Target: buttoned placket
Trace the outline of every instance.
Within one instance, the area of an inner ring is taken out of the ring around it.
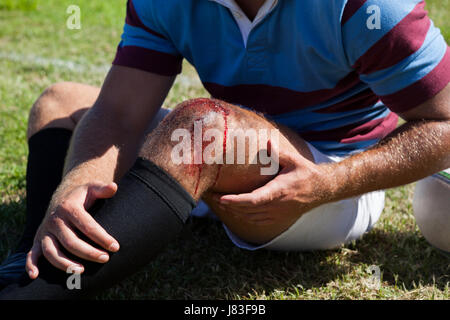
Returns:
[[[268,48],[269,44],[268,34],[269,34],[268,30],[259,30],[258,35],[250,38],[251,32],[274,10],[278,3],[278,0],[267,0],[259,10],[253,21],[250,21],[246,15],[234,0],[208,0],[213,1],[229,9],[234,19],[238,26],[241,33],[245,50],[245,63],[246,67],[245,72],[242,76],[248,79],[258,79],[262,82],[271,80],[266,78],[271,76],[266,72],[271,68],[268,64],[269,58]],[[263,28],[268,28],[268,25],[262,25]]]
[[[278,0],[267,0],[259,10],[255,18],[251,22],[249,19],[239,6],[234,0],[209,0],[217,3],[229,9],[233,16],[238,26],[241,33],[244,45],[247,49],[248,39],[251,32],[257,25],[262,22],[266,16],[275,8],[278,3]]]

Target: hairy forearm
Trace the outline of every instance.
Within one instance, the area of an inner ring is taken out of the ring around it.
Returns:
[[[414,182],[439,171],[450,167],[450,121],[417,121],[404,124],[369,150],[350,157],[338,163],[326,164],[325,168],[332,180],[330,184],[331,188],[329,201],[334,201],[351,197],[372,191],[396,187]]]
[[[53,200],[56,200],[68,190],[78,186],[94,182],[102,182],[106,184],[119,179],[131,166],[136,157],[140,141],[141,135],[140,130],[130,130],[129,126],[122,125],[113,115],[106,114],[93,108],[83,118],[75,130],[64,168],[64,176],[62,182],[53,196]]]

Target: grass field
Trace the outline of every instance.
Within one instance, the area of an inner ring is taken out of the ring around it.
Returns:
[[[411,203],[413,185],[387,190],[386,207],[376,227],[361,239],[336,250],[310,253],[248,252],[235,248],[217,223],[206,221],[191,223],[179,240],[155,261],[138,274],[99,296],[101,299],[450,299],[450,261],[428,245],[418,229],[412,214]],[[124,20],[125,0],[98,1],[80,0],[0,0],[0,260],[4,259],[18,240],[23,227],[25,210],[24,195],[27,148],[25,135],[28,111],[34,100],[50,84],[61,81],[73,81],[100,85],[113,58]],[[185,64],[183,73],[177,81],[166,102],[166,106],[171,107],[188,98],[206,95],[191,67]],[[427,7],[436,25],[440,27],[446,39],[450,41],[450,0],[429,0]],[[81,7],[82,30],[69,30],[66,26],[66,7],[75,3]],[[381,283],[379,287],[371,285],[370,266],[378,266],[381,271]]]

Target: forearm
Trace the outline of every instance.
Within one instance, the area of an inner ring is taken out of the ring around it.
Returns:
[[[391,134],[382,140],[374,147],[366,151],[348,158],[339,163],[327,164],[324,169],[332,179],[329,183],[331,187],[328,201],[335,201],[377,190],[391,188],[414,182],[441,170],[450,167],[450,121],[420,121],[415,122],[409,122],[398,128]]]
[[[54,200],[60,197],[65,191],[74,187],[94,182],[102,182],[106,184],[120,179],[131,165],[135,159],[138,149],[140,140],[142,133],[134,127],[132,131],[129,126],[123,125],[112,115],[106,114],[93,108],[86,115],[80,122],[74,133],[69,151],[66,160],[63,180],[53,197]]]

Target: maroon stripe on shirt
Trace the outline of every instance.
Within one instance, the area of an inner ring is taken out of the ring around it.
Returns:
[[[119,46],[117,50],[116,56],[113,62],[113,65],[119,65],[142,70],[166,76],[174,76],[180,73],[182,69],[182,57],[169,54],[144,48],[135,46],[127,46],[121,47]]]
[[[351,97],[339,103],[314,111],[316,113],[331,113],[344,112],[362,109],[372,106],[378,102],[379,98],[375,95],[371,89],[366,89],[358,94]]]
[[[360,8],[365,4],[367,0],[349,0],[346,5],[344,9],[343,15],[341,20],[341,24],[344,25]]]
[[[431,24],[431,22],[427,15],[427,11],[423,9],[426,3],[422,1],[403,19],[392,29],[385,35],[355,62],[353,68],[361,74],[368,74],[391,67],[395,65],[421,48],[424,42]]]
[[[245,85],[225,86],[208,82],[203,83],[208,92],[215,98],[223,100],[230,103],[243,105],[254,109],[257,111],[273,115],[289,112],[324,102],[345,92],[361,82],[356,72],[352,72],[338,82],[335,88],[331,89],[325,89],[308,92],[304,92],[296,91],[285,88],[259,84],[251,85]]]
[[[381,100],[394,112],[404,112],[412,109],[432,98],[448,85],[450,81],[450,47],[447,47],[446,53],[440,63],[429,73],[424,77],[407,87],[399,91],[389,95],[381,96]]]
[[[150,33],[156,36],[161,38],[166,39],[163,35],[152,30],[146,26],[144,24],[139,17],[134,7],[132,0],[128,0],[127,5],[126,23],[131,26],[137,27],[141,28]]]
[[[370,121],[363,124],[356,125],[354,124],[334,129],[319,131],[314,131],[300,132],[300,134],[306,141],[336,141],[342,143],[353,143],[357,142],[384,138],[396,128],[398,121],[398,116],[394,113],[391,112],[387,117]]]

